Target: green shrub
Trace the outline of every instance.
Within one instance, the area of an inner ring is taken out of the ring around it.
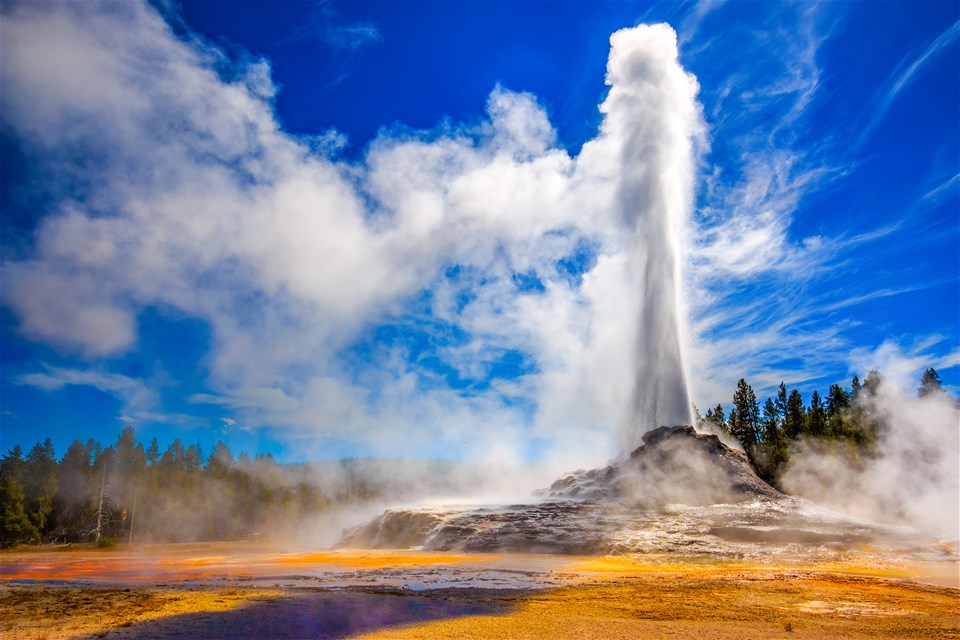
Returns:
[[[117,538],[109,537],[105,536],[101,536],[97,542],[95,546],[99,549],[109,549],[115,547],[118,541]]]

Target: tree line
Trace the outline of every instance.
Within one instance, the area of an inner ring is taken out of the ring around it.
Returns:
[[[235,457],[225,443],[218,441],[209,456],[204,456],[199,444],[185,446],[178,437],[162,453],[156,438],[146,447],[136,439],[133,428],[125,427],[113,445],[105,447],[93,440],[75,440],[58,462],[50,438],[34,446],[25,456],[19,444],[0,457],[0,547],[26,543],[91,541],[105,546],[120,541],[181,541],[241,539],[290,529],[334,504],[366,499],[384,490],[350,461],[339,461],[330,483],[317,482],[317,469],[301,464],[279,465],[269,453],[251,458],[244,452]]]
[[[793,388],[790,392],[781,381],[775,397],[766,399],[761,407],[751,386],[741,377],[733,394],[731,412],[726,416],[722,403],[697,418],[701,424],[712,423],[740,443],[758,476],[780,489],[780,479],[790,460],[791,444],[803,439],[814,439],[822,444],[845,443],[854,446],[861,455],[877,456],[877,443],[885,424],[873,401],[884,378],[878,370],[870,370],[862,382],[854,375],[849,390],[838,384],[831,385],[824,399],[816,389],[811,395],[809,405],[805,404],[799,391]],[[945,393],[940,376],[932,367],[923,373],[917,393],[920,398]]]

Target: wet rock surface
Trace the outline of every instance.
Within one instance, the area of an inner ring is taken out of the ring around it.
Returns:
[[[654,429],[643,436],[644,444],[621,461],[599,469],[574,472],[561,477],[529,504],[481,507],[430,507],[387,511],[368,522],[346,531],[338,547],[409,548],[442,551],[576,554],[651,553],[688,553],[750,558],[766,553],[847,548],[868,543],[904,548],[916,533],[841,516],[798,498],[786,496],[757,477],[744,454],[725,445],[717,436],[697,433],[691,425]]]

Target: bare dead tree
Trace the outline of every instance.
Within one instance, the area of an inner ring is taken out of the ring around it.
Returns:
[[[95,542],[99,543],[102,533],[104,518],[104,495],[106,471],[107,465],[105,460],[103,467],[97,512],[96,521],[96,525],[94,530],[95,536]]]
[[[139,486],[135,489],[134,494],[130,522],[128,544],[132,544],[134,532],[134,528],[136,509],[137,499],[139,491]]]

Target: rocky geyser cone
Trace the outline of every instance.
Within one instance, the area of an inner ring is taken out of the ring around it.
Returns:
[[[651,531],[663,527],[664,545],[687,545],[690,535],[676,532],[681,523],[673,523],[659,511],[669,505],[688,505],[699,507],[757,500],[772,502],[787,498],[756,476],[744,454],[723,444],[715,435],[698,434],[691,425],[658,428],[643,435],[643,444],[625,459],[604,468],[570,473],[556,481],[549,489],[539,492],[539,501],[520,505],[481,507],[460,507],[389,510],[366,523],[345,532],[339,546],[371,548],[415,548],[476,552],[607,553],[642,549],[629,531]],[[686,520],[682,527],[692,527],[691,535],[699,536],[704,527]]]
[[[668,504],[704,505],[737,502],[762,496],[772,498],[782,497],[781,493],[759,478],[753,470],[745,454],[726,445],[715,435],[697,433],[691,425],[655,428],[642,436],[643,444],[631,453],[627,459],[600,469],[573,472],[557,480],[547,491],[550,496],[558,498],[577,498],[606,502],[613,501],[650,508]]]

